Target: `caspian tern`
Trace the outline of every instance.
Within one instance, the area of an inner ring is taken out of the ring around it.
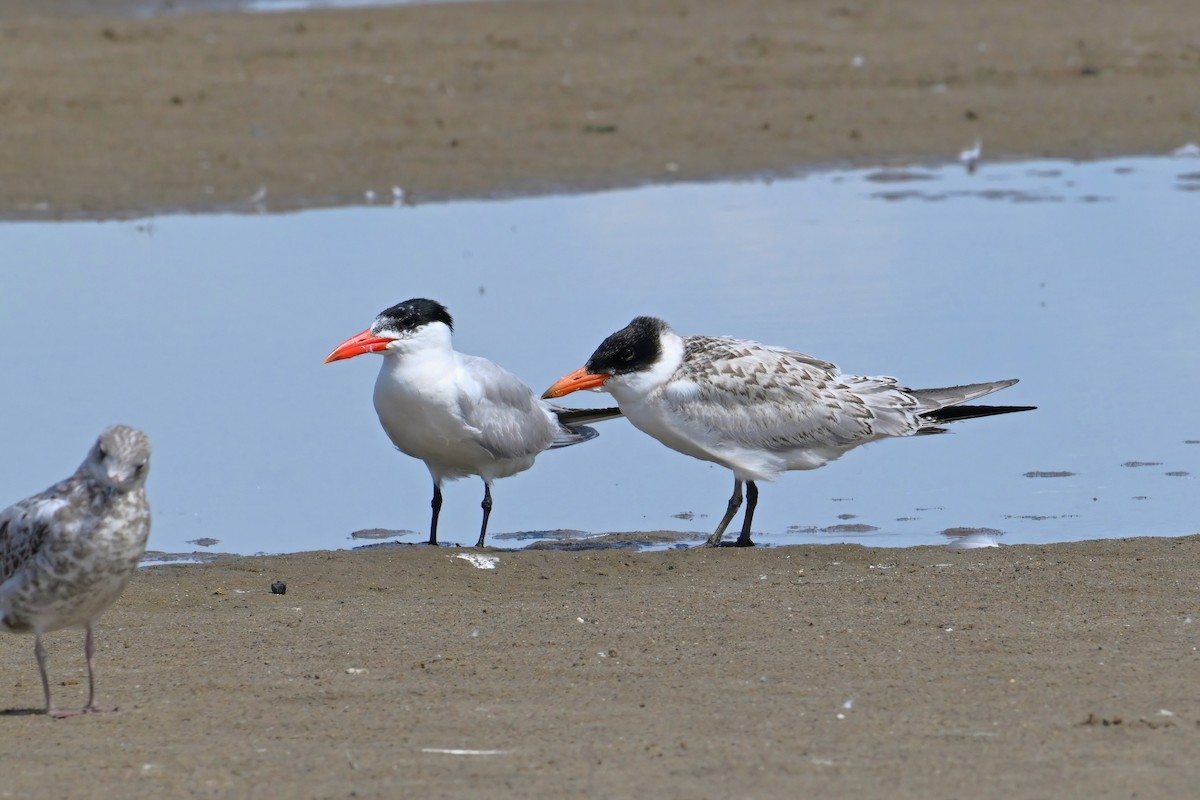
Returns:
[[[377,352],[385,356],[374,387],[374,405],[382,426],[397,449],[426,463],[434,483],[429,543],[436,546],[442,482],[472,475],[481,477],[485,485],[482,523],[476,547],[483,547],[492,505],[491,482],[529,469],[540,452],[594,439],[598,432],[584,424],[620,416],[619,409],[562,409],[545,402],[515,376],[487,359],[455,352],[452,345],[453,320],[445,307],[433,300],[413,298],[383,310],[367,330],[344,341],[325,359],[326,363]]]
[[[79,625],[86,629],[85,652],[88,671],[88,701],[81,714],[116,710],[95,705],[93,621],[116,600],[133,574],[145,550],[150,528],[150,511],[144,488],[151,449],[147,436],[139,430],[119,425],[105,429],[73,476],[0,512],[0,627],[15,632],[33,632],[47,715],[60,718],[76,713],[57,709],[52,702],[42,638],[43,633]]]
[[[605,339],[582,368],[558,380],[542,397],[555,398],[583,389],[609,392],[631,424],[673,449],[696,458],[720,464],[734,471],[735,485],[724,516],[706,544],[716,547],[742,502],[742,483],[747,483],[747,508],[736,546],[752,546],[751,525],[758,493],[755,481],[775,479],[782,471],[816,469],[855,447],[881,438],[942,432],[941,424],[958,420],[1026,410],[1031,407],[963,406],[958,405],[1015,384],[1016,379],[935,389],[913,390],[901,387],[894,378],[843,376],[836,365],[804,354],[751,341],[711,336],[679,336],[662,320],[644,315]]]

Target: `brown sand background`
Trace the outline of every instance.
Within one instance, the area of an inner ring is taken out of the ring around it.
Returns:
[[[42,716],[31,639],[0,637],[0,797],[1021,797],[1194,797],[1200,774],[1196,558],[1200,538],[1107,541],[962,552],[834,546],[646,553],[500,552],[497,570],[477,570],[452,551],[418,547],[304,554],[144,569],[99,626],[100,699],[124,706],[119,714],[54,722]],[[172,209],[239,208],[265,186],[270,209],[351,202],[402,185],[411,202],[804,170],[827,164],[949,160],[980,135],[988,158],[1163,153],[1200,138],[1200,5],[1186,0],[962,3],[610,0],[429,6],[261,16],[218,14],[123,17],[136,0],[10,0],[0,5],[0,217],[122,216]],[[82,634],[49,636],[51,667],[61,704],[83,704]],[[274,579],[289,584],[284,597],[268,593]]]
[[[392,186],[401,186],[414,201],[795,171],[822,164],[953,158],[980,136],[989,157],[1090,157],[1138,152],[1165,153],[1200,136],[1200,9],[1193,0],[1069,0],[1065,2],[926,0],[905,3],[848,1],[612,0],[458,4],[257,16],[231,14],[112,18],[87,9],[129,9],[155,0],[5,0],[0,9],[0,215],[99,215],[237,206],[266,187],[269,208],[362,201],[367,189],[390,199]]]

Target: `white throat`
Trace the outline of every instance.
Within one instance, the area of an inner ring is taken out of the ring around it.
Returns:
[[[437,353],[450,354],[453,350],[452,333],[449,327],[441,322],[431,322],[423,325],[404,336],[391,342],[383,353],[385,356],[400,357],[406,357],[414,354]]]
[[[393,340],[382,353],[384,357],[376,384],[376,404],[378,410],[380,401],[390,393],[399,391],[403,393],[436,391],[436,387],[454,372],[456,362],[449,327],[439,321],[426,324],[402,338]]]

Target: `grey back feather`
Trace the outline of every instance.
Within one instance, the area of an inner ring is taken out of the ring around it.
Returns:
[[[558,426],[550,414],[545,413],[540,401],[529,387],[511,373],[487,359],[463,355],[464,362],[476,380],[472,389],[466,389],[459,395],[459,409],[463,420],[475,430],[478,443],[497,458],[520,458],[535,455],[548,448],[554,440]]]

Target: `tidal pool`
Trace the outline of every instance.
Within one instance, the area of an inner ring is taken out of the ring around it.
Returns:
[[[1193,477],[1200,474],[1200,372],[1195,365],[1200,289],[1200,158],[1128,158],[1106,161],[985,164],[973,175],[958,166],[825,172],[795,178],[648,187],[592,194],[407,206],[382,204],[285,214],[253,213],[154,217],[137,221],[0,222],[0,369],[6,396],[0,422],[0,506],[40,490],[72,471],[103,426],[117,421],[146,429],[156,447],[149,488],[155,516],[151,548],[164,551],[278,552],[356,546],[352,531],[408,529],[404,542],[425,540],[431,487],[423,465],[392,450],[370,406],[378,359],[369,356],[325,366],[323,356],[390,304],[415,295],[439,299],[456,318],[456,347],[501,363],[538,390],[582,364],[602,338],[641,313],[663,317],[682,333],[731,334],[806,351],[858,374],[889,374],[916,388],[1015,377],[1022,382],[988,400],[1040,406],[1036,412],[963,422],[950,435],[886,441],[855,450],[827,467],[763,485],[754,530],[762,544],[845,541],[887,546],[945,543],[944,530],[1006,543],[1194,533],[1198,527]],[[619,421],[602,424],[596,441],[543,455],[533,470],[495,484],[490,543],[524,547],[548,530],[696,532],[690,544],[715,527],[732,485],[729,471],[675,453]],[[474,479],[448,484],[440,534],[444,541],[471,544],[477,533],[482,486]],[[607,395],[575,394],[571,403],[605,405]]]

